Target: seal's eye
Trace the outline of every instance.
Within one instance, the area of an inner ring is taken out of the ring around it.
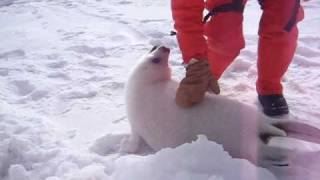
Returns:
[[[152,60],[151,61],[156,64],[157,64],[161,62],[161,59],[159,58],[152,58]]]
[[[149,53],[153,52],[154,51],[158,48],[158,46],[154,46],[150,51]]]

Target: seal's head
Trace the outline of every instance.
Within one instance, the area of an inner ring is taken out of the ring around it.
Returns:
[[[163,46],[154,46],[142,59],[142,60],[135,69],[132,76],[136,79],[136,81],[147,83],[153,83],[161,81],[170,79],[171,77],[171,71],[169,67],[168,62],[170,51],[170,49]]]

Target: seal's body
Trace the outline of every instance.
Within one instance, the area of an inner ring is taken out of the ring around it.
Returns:
[[[154,150],[157,151],[166,147],[175,147],[182,144],[196,139],[197,135],[202,134],[206,135],[208,139],[223,145],[224,149],[234,157],[247,159],[254,163],[263,166],[285,163],[285,155],[280,148],[271,147],[266,144],[269,137],[276,136],[286,136],[286,132],[273,124],[269,117],[252,107],[234,100],[229,99],[220,95],[210,94],[206,95],[203,102],[191,108],[182,108],[176,105],[174,99],[176,90],[178,83],[171,79],[170,69],[168,65],[169,48],[160,47],[147,54],[133,72],[127,84],[127,112],[131,127],[132,133],[131,137],[128,142],[124,143],[122,149],[128,152],[136,152],[139,146],[139,142],[144,141]]]

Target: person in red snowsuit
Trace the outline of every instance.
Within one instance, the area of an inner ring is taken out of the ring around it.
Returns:
[[[191,64],[184,80],[182,80],[177,91],[176,101],[179,106],[189,107],[201,101],[204,95],[203,90],[199,90],[199,85],[191,84],[196,81],[192,78],[200,71],[191,66],[200,66],[198,62],[207,62],[209,71],[211,72],[212,77],[208,79],[207,73],[202,72],[197,78],[206,74],[206,78],[202,78],[201,87],[203,88],[205,83],[205,92],[210,89],[219,94],[219,86],[211,87],[210,82],[219,79],[225,70],[239,54],[241,49],[245,47],[242,27],[243,17],[243,11],[247,0],[206,0],[171,0],[172,8],[172,14],[177,35],[178,42],[182,53],[183,62],[187,65]],[[257,95],[266,115],[281,115],[289,112],[287,103],[283,96],[283,89],[281,84],[281,80],[293,58],[297,43],[298,32],[297,23],[303,19],[303,10],[300,4],[300,0],[259,0],[263,13],[260,20],[259,30],[258,55],[257,65],[258,69],[258,76],[256,84]],[[205,18],[206,22],[204,22],[203,13],[205,8],[210,12]],[[198,98],[192,99],[192,93],[198,94]]]

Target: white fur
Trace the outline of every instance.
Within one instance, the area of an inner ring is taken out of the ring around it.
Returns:
[[[260,135],[281,136],[285,136],[285,132],[272,125],[267,117],[252,107],[234,100],[229,99],[220,95],[207,94],[203,102],[198,105],[188,109],[181,108],[176,105],[174,100],[176,90],[178,83],[171,79],[168,64],[169,51],[163,51],[159,48],[153,52],[148,54],[143,58],[141,63],[135,68],[127,84],[127,110],[132,132],[131,140],[135,143],[124,143],[123,147],[128,152],[136,152],[138,147],[139,142],[144,141],[153,149],[157,151],[166,147],[174,147],[193,140],[200,134],[206,135],[208,139],[214,141],[223,145],[224,149],[230,153],[233,157],[244,158],[262,166],[269,166],[280,162],[285,159],[285,154],[278,148],[270,147],[261,140]],[[160,57],[162,61],[158,64],[153,63],[151,59]]]

